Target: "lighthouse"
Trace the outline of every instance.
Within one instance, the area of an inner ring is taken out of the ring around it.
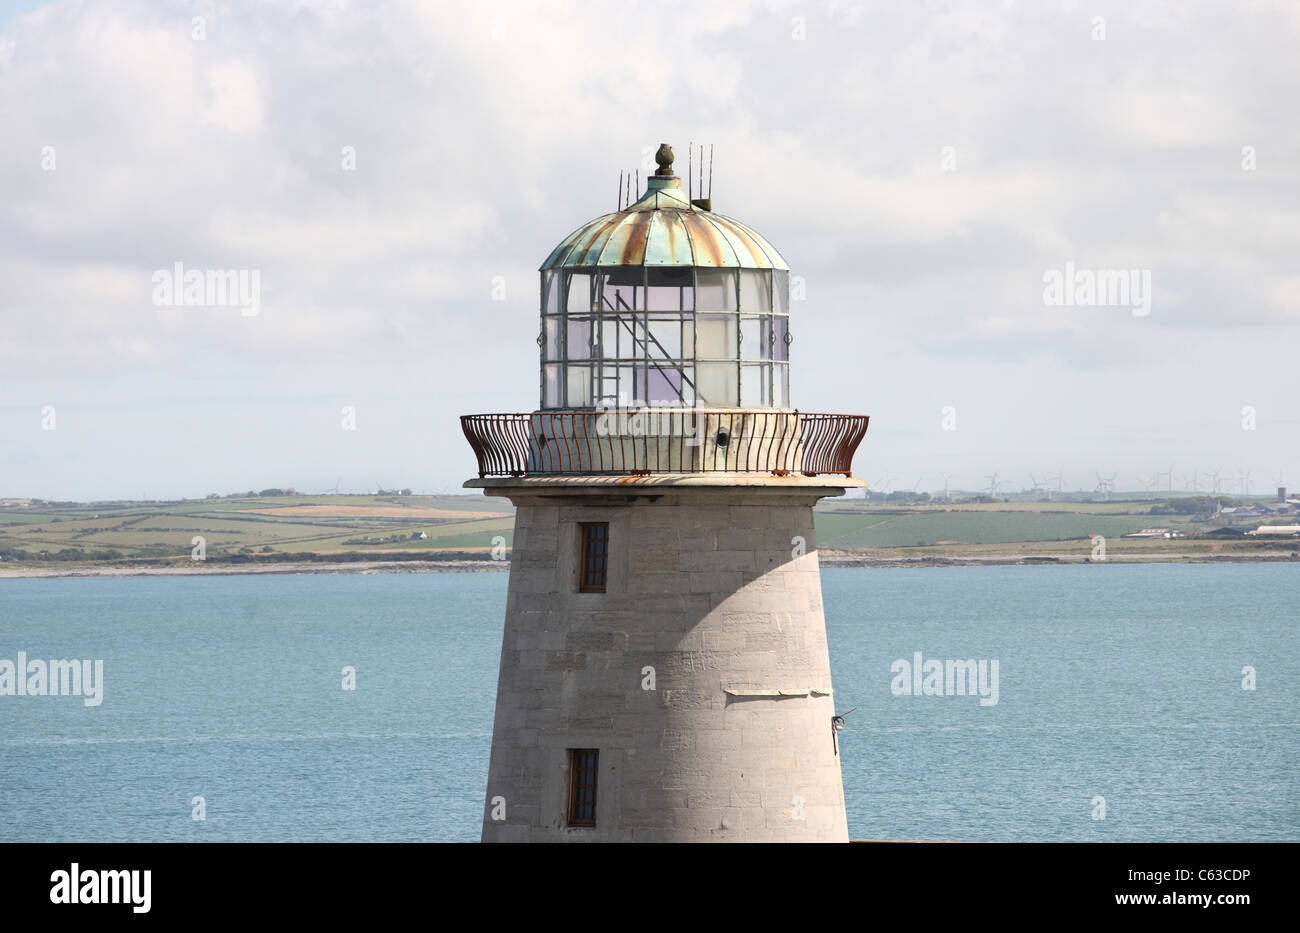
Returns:
[[[714,211],[710,199],[692,199],[673,169],[672,149],[664,143],[655,156],[659,168],[636,199],[576,229],[541,264],[539,407],[531,412],[465,415],[461,425],[478,461],[479,476],[464,485],[513,501],[516,516],[482,832],[483,842],[847,841],[836,705],[830,670],[813,519],[815,502],[865,484],[852,478],[852,457],[867,428],[867,416],[807,413],[791,407],[791,350],[799,321],[791,312],[789,267],[770,242],[740,221]]]

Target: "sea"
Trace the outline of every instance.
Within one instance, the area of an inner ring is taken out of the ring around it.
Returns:
[[[822,569],[836,709],[845,717],[839,741],[850,837],[858,839],[1005,841],[1297,841],[1300,833],[1300,569],[1294,565],[1245,563]],[[0,841],[477,841],[481,825],[507,582],[505,573],[418,573],[0,579],[0,659],[81,659],[104,662],[100,703],[76,696],[0,696]],[[907,689],[918,652],[923,660],[997,661],[997,697]]]

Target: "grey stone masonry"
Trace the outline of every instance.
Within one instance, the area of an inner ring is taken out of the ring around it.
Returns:
[[[471,480],[490,495],[508,496],[517,510],[482,836],[485,841],[848,841],[841,774],[831,723],[835,715],[812,514],[814,503],[861,481],[772,476],[768,481],[657,477],[551,479]],[[570,825],[570,749],[597,749],[596,816],[593,826]],[[606,591],[579,592],[581,523],[609,523]]]

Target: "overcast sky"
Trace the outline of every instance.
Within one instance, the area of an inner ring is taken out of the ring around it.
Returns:
[[[456,416],[537,407],[537,266],[570,230],[614,208],[618,171],[640,168],[659,143],[715,145],[714,207],[763,232],[806,283],[806,299],[793,304],[792,398],[800,409],[871,414],[855,472],[905,488],[984,487],[994,469],[1010,491],[1061,470],[1065,489],[1094,488],[1099,470],[1125,488],[1172,465],[1175,489],[1195,470],[1252,471],[1252,490],[1300,481],[1300,120],[1300,3],[1233,3],[797,3],[171,3],[151,0],[0,4],[0,495],[71,499],[179,497],[287,485],[311,492],[407,485],[421,492],[454,491],[475,469]],[[260,274],[261,308],[155,306],[153,275],[180,262],[188,269],[246,269]],[[1150,310],[1044,303],[1045,274],[1074,269],[1150,272]],[[343,430],[343,406],[356,409],[356,430]]]

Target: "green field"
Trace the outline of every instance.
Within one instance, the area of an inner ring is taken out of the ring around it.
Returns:
[[[203,537],[208,561],[423,559],[487,556],[488,549],[513,542],[514,510],[508,501],[474,494],[451,496],[386,495],[260,496],[162,502],[52,503],[35,500],[0,500],[0,567],[189,563],[195,536]],[[900,505],[840,499],[823,502],[815,512],[817,546],[840,554],[887,558],[1002,557],[1013,560],[1026,555],[1078,555],[1094,534],[1107,538],[1107,549],[1149,558],[1163,553],[1287,553],[1295,544],[1242,539],[1225,541],[1200,536],[1227,523],[1225,516],[1151,513],[1167,507],[1161,500],[1117,502],[998,502]],[[1122,535],[1150,527],[1177,529],[1187,537],[1169,540],[1123,539]]]
[[[833,525],[818,516],[817,531],[819,545],[840,548],[885,548],[933,545],[943,543],[978,544],[1087,539],[1091,534],[1114,538],[1152,526],[1154,516],[1075,512],[992,511],[980,510],[931,511],[896,515],[869,515],[870,522],[854,528],[849,516],[835,515]],[[1158,526],[1187,530],[1192,524],[1184,519],[1162,516]]]
[[[318,553],[354,552],[361,555],[426,550],[488,548],[501,536],[509,544],[513,527],[513,510],[507,501],[470,494],[462,496],[300,496],[246,497],[155,503],[117,503],[69,504],[9,499],[0,504],[0,556],[7,561],[189,559],[195,536],[203,537],[208,558],[229,554]],[[425,539],[412,540],[412,534],[424,533]]]

